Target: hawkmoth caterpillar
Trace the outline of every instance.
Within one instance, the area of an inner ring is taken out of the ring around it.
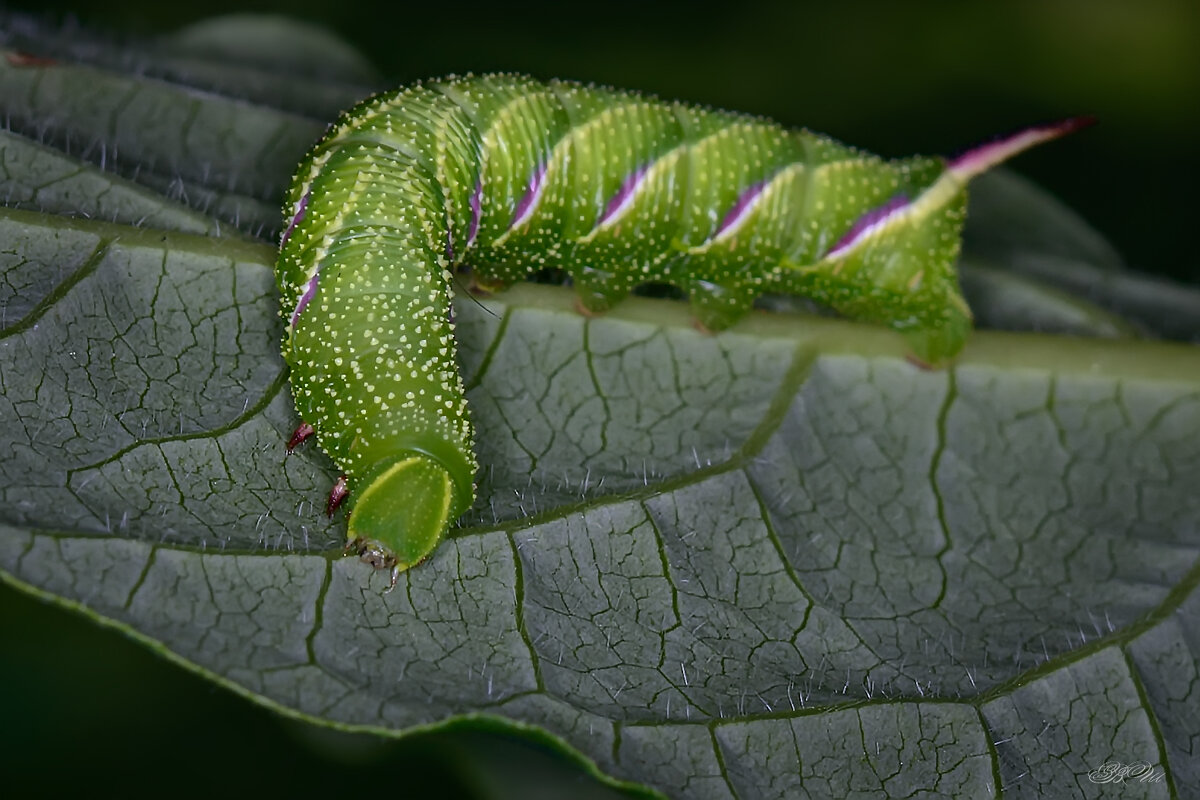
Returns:
[[[715,332],[736,322],[762,292],[796,292],[854,318],[888,325],[904,334],[916,359],[938,366],[957,354],[971,329],[971,313],[960,292],[956,268],[969,179],[1017,152],[1087,124],[1082,118],[1024,130],[948,160],[932,156],[886,161],[806,130],[790,130],[764,119],[657,100],[632,92],[510,75],[489,75],[429,81],[370,98],[344,114],[301,164],[288,194],[277,276],[286,328],[282,347],[301,424],[288,450],[315,431],[320,445],[344,471],[326,504],[328,514],[354,489],[347,544],[375,567],[390,569],[393,586],[399,571],[422,560],[474,499],[473,434],[457,364],[451,312],[452,268],[469,262],[477,285],[497,289],[545,266],[568,273],[586,311],[603,312],[643,282],[670,283],[686,292],[698,323]]]

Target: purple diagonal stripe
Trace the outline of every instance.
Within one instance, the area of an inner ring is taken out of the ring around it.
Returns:
[[[320,272],[319,268],[314,273],[308,282],[304,291],[299,299],[291,317],[290,325],[293,329],[297,323],[300,316],[314,296],[317,288]]]
[[[293,216],[281,238],[280,247],[282,248],[288,241],[295,227],[304,219],[311,195],[311,191],[305,193],[297,205]]]
[[[476,184],[469,201],[472,214],[469,226],[466,247],[468,249],[472,246],[474,242],[479,229],[481,216],[482,182],[482,177],[480,177]]]
[[[851,248],[859,240],[911,204],[906,194],[901,193],[894,196],[883,204],[864,212],[827,253],[825,258],[834,257]]]
[[[529,179],[526,191],[516,207],[510,229],[516,228],[528,221],[540,199],[544,184],[544,179],[546,171],[546,166],[543,162],[534,171]]]
[[[648,167],[643,166],[637,169],[625,179],[619,189],[608,201],[595,227],[600,227],[627,211],[648,171]]]
[[[711,238],[716,239],[725,231],[742,224],[751,211],[767,185],[769,181],[760,181],[747,189],[742,193],[732,207],[728,210]]]

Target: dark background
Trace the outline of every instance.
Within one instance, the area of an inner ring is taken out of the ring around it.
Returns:
[[[410,7],[353,0],[256,3],[255,10],[285,12],[335,29],[374,60],[389,85],[447,72],[506,70],[600,82],[770,116],[790,125],[803,125],[886,156],[950,152],[1020,125],[1082,113],[1098,115],[1101,125],[1020,157],[1013,166],[1062,198],[1112,241],[1134,268],[1200,283],[1194,240],[1200,132],[1200,3],[1106,0],[994,2],[658,3],[606,2],[539,4],[436,2]],[[174,666],[143,647],[75,615],[0,586],[0,763],[22,782],[21,796],[112,788],[136,794],[294,794],[516,797],[531,781],[545,787],[546,796],[589,797],[589,785],[543,747],[513,743],[496,734],[442,733],[392,742],[324,733],[281,718]],[[108,3],[97,0],[31,0],[7,5],[114,34],[150,36],[216,14],[247,10],[243,3]]]

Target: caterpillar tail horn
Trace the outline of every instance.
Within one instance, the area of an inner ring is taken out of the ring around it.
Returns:
[[[1025,150],[1095,123],[1093,117],[1076,117],[1049,124],[1029,127],[970,149],[946,161],[939,177],[912,198],[902,192],[865,211],[823,256],[823,263],[831,273],[850,272],[871,268],[870,251],[883,244],[889,255],[888,273],[905,276],[908,282],[897,295],[911,299],[925,291],[930,299],[913,306],[910,315],[896,315],[894,307],[877,319],[901,331],[908,341],[912,361],[928,368],[944,366],[961,350],[972,328],[972,313],[961,293],[956,272],[935,269],[939,263],[949,266],[957,260],[960,243],[959,233],[965,211],[965,189],[970,180]],[[871,318],[872,309],[868,308],[848,309],[851,316]],[[941,255],[942,259],[928,258],[926,254]],[[907,260],[907,268],[895,269]]]
[[[973,178],[988,171],[1016,155],[1041,144],[1061,137],[1095,124],[1097,118],[1090,116],[1078,116],[1043,125],[1031,126],[974,147],[948,160],[942,178],[916,200],[917,204],[939,205],[947,202]],[[906,336],[918,363],[934,366],[944,363],[960,350],[972,327],[972,312],[960,294],[956,293],[948,298],[947,311],[943,325],[937,327],[909,331]]]
[[[363,561],[379,569],[391,569],[391,587],[395,586],[399,573],[424,559],[434,548],[453,519],[454,485],[449,472],[436,461],[420,454],[412,454],[370,469],[358,483],[361,487],[348,522],[348,546],[355,549]]]
[[[1095,124],[1097,120],[1094,116],[1078,116],[1047,124],[1031,126],[974,147],[947,161],[947,172],[959,181],[965,182],[1014,156],[1042,143],[1056,139]]]

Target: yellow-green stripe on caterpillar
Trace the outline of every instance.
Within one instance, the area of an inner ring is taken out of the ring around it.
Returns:
[[[344,114],[301,164],[288,195],[277,275],[286,327],[282,348],[302,423],[288,449],[312,434],[343,471],[326,507],[329,514],[351,494],[348,541],[365,561],[397,574],[428,556],[450,524],[474,502],[473,433],[456,359],[451,313],[452,267],[469,262],[479,284],[497,288],[523,278],[532,269],[557,266],[571,277],[586,310],[603,312],[643,282],[669,283],[687,292],[696,321],[714,332],[735,323],[764,291],[808,296],[852,318],[885,324],[904,334],[916,360],[939,366],[958,354],[971,328],[971,313],[960,292],[956,268],[969,179],[1014,154],[1089,123],[1084,117],[1027,129],[948,160],[934,156],[887,161],[805,130],[789,130],[766,120],[646,97],[632,92],[510,75],[486,75],[425,82],[371,98]]]

